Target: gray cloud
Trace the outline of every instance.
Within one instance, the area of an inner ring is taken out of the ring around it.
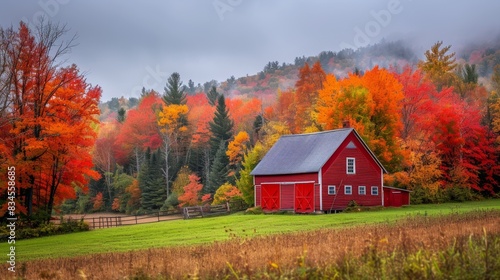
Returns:
[[[142,85],[161,91],[169,74],[177,70],[186,84],[190,78],[198,84],[213,79],[222,81],[232,75],[239,76],[258,73],[268,61],[292,62],[296,56],[315,55],[324,50],[339,51],[344,45],[356,47],[377,42],[383,38],[409,40],[418,50],[424,50],[439,39],[454,45],[486,38],[500,32],[500,18],[497,14],[500,9],[500,1],[441,1],[381,0],[371,1],[351,0],[331,1],[324,0],[310,1],[261,0],[159,1],[127,1],[111,0],[105,1],[41,0],[37,2],[4,1],[0,10],[0,24],[4,27],[17,24],[22,19],[31,21],[34,16],[44,14],[53,21],[67,24],[71,34],[79,33],[78,45],[68,58],[87,73],[87,80],[102,87],[104,100],[117,96],[137,96]]]

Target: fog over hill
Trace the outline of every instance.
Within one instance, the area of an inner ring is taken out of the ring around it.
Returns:
[[[413,1],[407,0],[343,1],[287,1],[283,0],[269,1],[220,0],[208,1],[134,1],[126,0],[94,1],[45,0],[28,2],[10,1],[3,3],[0,12],[0,23],[1,27],[17,26],[22,19],[34,27],[39,16],[66,25],[70,31],[67,35],[78,34],[78,44],[69,56],[68,61],[77,64],[87,75],[89,82],[100,85],[103,89],[103,101],[117,96],[138,97],[143,86],[149,88],[162,91],[168,77],[174,71],[179,72],[185,84],[191,79],[197,85],[212,80],[222,82],[231,77],[244,77],[257,74],[268,61],[294,63],[294,57],[314,56],[323,51],[340,52],[344,48],[359,49],[385,40],[390,41],[404,40],[412,48],[417,58],[437,40],[458,50],[472,42],[489,42],[494,34],[499,34],[500,18],[498,14],[500,2],[495,0],[477,2],[469,1]],[[373,59],[362,63],[366,65],[384,63],[380,59]]]

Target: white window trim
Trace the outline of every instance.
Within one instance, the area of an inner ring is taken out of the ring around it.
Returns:
[[[353,190],[352,185],[345,185],[344,187],[344,191],[345,195],[352,195]],[[347,192],[348,187],[350,189],[350,193]]]
[[[351,157],[347,157],[346,160],[346,174],[356,174],[356,162],[355,158]],[[349,160],[352,160],[353,163],[352,166],[353,171],[351,172],[349,172]]]
[[[366,186],[358,186],[358,194],[361,195],[366,195]],[[361,193],[361,189],[365,190],[364,191],[364,193]]]
[[[336,186],[334,185],[328,185],[328,195],[336,195]],[[333,193],[330,192],[330,188],[333,187]]]
[[[378,186],[372,186],[371,189],[371,195],[376,195],[377,196],[379,195],[379,191]],[[377,193],[375,194],[374,191],[375,189]]]

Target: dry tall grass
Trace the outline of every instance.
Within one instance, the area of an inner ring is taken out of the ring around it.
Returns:
[[[234,232],[229,228],[225,230],[234,238],[229,241],[200,246],[162,248],[122,253],[110,253],[71,258],[39,260],[18,264],[17,276],[26,279],[145,279],[149,277],[161,279],[206,278],[217,279],[230,274],[234,271],[249,275],[266,268],[285,269],[297,266],[298,262],[305,261],[306,265],[320,268],[348,257],[359,256],[374,244],[378,246],[377,250],[397,250],[409,253],[422,249],[435,250],[449,246],[456,238],[483,235],[485,231],[494,234],[500,234],[500,216],[498,211],[483,211],[429,218],[425,217],[409,218],[398,223],[373,225],[342,229],[326,229],[307,232],[249,238],[238,237],[248,233]],[[7,273],[2,273],[0,276],[5,277]]]

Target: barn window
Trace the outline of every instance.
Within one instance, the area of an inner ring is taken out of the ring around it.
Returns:
[[[352,193],[352,186],[348,185],[345,185],[345,189],[344,191],[346,195],[351,195]]]
[[[366,195],[366,187],[364,186],[359,186],[358,189],[358,194],[361,195]]]
[[[328,195],[335,195],[336,193],[336,186],[334,185],[329,185],[328,188]]]
[[[378,187],[376,186],[372,186],[371,189],[371,195],[378,195]]]
[[[346,173],[349,174],[355,174],[355,158],[348,158],[350,157],[346,158]]]

